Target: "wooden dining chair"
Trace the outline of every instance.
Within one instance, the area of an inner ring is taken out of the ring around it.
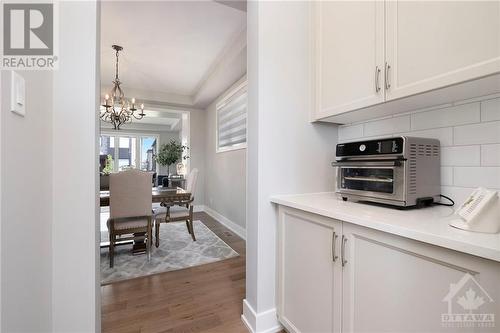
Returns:
[[[152,212],[151,208],[152,196],[152,187],[151,185],[152,177],[151,173],[141,171],[134,169],[131,169],[117,173],[110,174],[110,217],[107,222],[109,233],[110,247],[109,245],[110,267],[114,266],[114,248],[117,241],[146,239],[146,249],[148,262],[150,260],[151,252],[152,230]],[[141,234],[145,233],[147,236],[135,236],[135,234]],[[128,237],[120,237],[124,235],[133,235]]]
[[[194,168],[187,177],[186,186],[186,191],[192,194],[188,200],[175,201],[168,203],[163,207],[159,207],[154,209],[155,239],[155,243],[156,247],[159,247],[159,240],[160,224],[179,221],[185,221],[189,233],[194,241],[196,240],[193,224],[193,207],[194,195],[198,174],[198,169]]]

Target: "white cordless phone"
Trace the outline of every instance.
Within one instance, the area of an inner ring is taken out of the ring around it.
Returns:
[[[457,221],[452,222],[451,225],[466,230],[493,233],[500,231],[500,203],[497,192],[483,188],[477,188],[457,210],[456,213],[461,219]]]

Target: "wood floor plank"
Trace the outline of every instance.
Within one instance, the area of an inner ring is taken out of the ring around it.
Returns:
[[[245,333],[247,330],[241,320],[242,302],[245,295],[245,241],[223,226],[205,213],[195,213],[195,219],[201,221],[231,247],[240,254],[238,257],[200,266],[133,279],[110,284],[101,287],[102,303],[102,333],[108,333],[224,333]]]

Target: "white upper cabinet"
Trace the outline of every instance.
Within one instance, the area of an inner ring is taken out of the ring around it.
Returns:
[[[345,123],[373,118],[500,92],[500,1],[317,1],[313,3],[313,21],[312,28],[315,46],[314,64],[315,70],[315,99],[313,119],[338,123]]]
[[[477,78],[500,71],[500,1],[386,1],[386,61],[390,68],[387,76],[390,86],[386,93],[386,99],[391,100],[439,88]]]
[[[384,74],[384,2],[317,1],[314,5],[315,39],[316,45],[316,102],[317,118],[323,117],[383,102],[384,98],[383,82]]]

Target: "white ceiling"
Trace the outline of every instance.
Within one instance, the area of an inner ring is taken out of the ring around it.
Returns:
[[[103,1],[101,16],[101,85],[105,94],[108,90],[114,77],[114,52],[111,48],[112,43],[125,47],[120,54],[120,77],[126,96],[149,101],[157,101],[174,105],[204,108],[233,83],[246,73],[246,12],[239,6],[230,6],[221,1]]]

